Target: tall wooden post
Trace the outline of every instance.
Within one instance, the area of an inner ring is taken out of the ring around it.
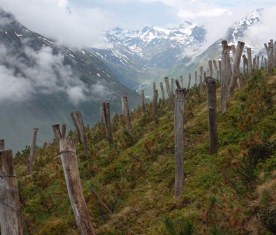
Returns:
[[[200,96],[204,95],[203,94],[203,66],[200,66],[200,77],[199,75],[200,81]]]
[[[184,80],[183,76],[180,76],[180,79],[181,87],[184,88]]]
[[[221,73],[222,69],[222,64],[220,59],[219,62],[219,79],[221,82],[221,75],[222,71]]]
[[[165,79],[165,82],[167,94],[168,98],[170,98],[171,92],[170,88],[169,79],[168,77],[163,78]]]
[[[197,71],[195,71],[195,83],[196,87],[198,84],[198,80]],[[182,88],[183,88],[183,87],[182,86]]]
[[[170,94],[171,92],[171,97],[175,96],[174,95],[174,80],[172,77],[170,87],[171,89]]]
[[[20,205],[18,188],[16,182],[16,177],[14,169],[13,155],[11,150],[2,150],[0,153],[0,200],[1,198],[0,207],[0,214],[1,230],[1,234],[6,235],[23,235],[22,218],[21,220]]]
[[[85,152],[88,153],[88,148],[87,137],[86,137],[84,124],[80,110],[76,112],[72,112],[71,115],[74,125],[78,135],[78,138],[80,142],[84,147]]]
[[[266,49],[268,61],[268,73],[271,74],[272,74],[273,64],[273,56],[274,54],[273,49],[274,51],[273,45],[273,41],[272,38],[268,44],[268,47],[266,43],[264,44]]]
[[[222,43],[221,65],[221,112],[224,113],[226,112],[227,98],[228,93],[227,95],[228,89],[227,91],[229,80],[230,82],[231,74],[231,70],[230,55],[229,55],[231,48],[228,44],[226,40],[223,40]]]
[[[124,117],[125,117],[126,124],[128,132],[131,133],[132,131],[131,121],[128,105],[128,101],[127,96],[123,96],[122,98],[122,102],[123,108],[122,107]]]
[[[256,56],[256,69],[259,70],[260,66],[260,60],[259,56]]]
[[[248,74],[248,60],[245,54],[242,55],[243,61],[243,72],[244,76],[246,74]]]
[[[207,102],[209,126],[210,149],[210,153],[217,153],[218,145],[218,138],[217,127],[217,123],[216,100],[216,83],[215,79],[211,77],[207,77],[205,81],[206,81],[207,91]]]
[[[103,104],[102,102],[103,113],[104,127],[105,125],[106,136],[110,146],[111,144],[112,146],[113,141],[111,122],[110,114],[110,110],[109,103],[104,102]]]
[[[187,89],[189,90],[191,85],[191,73],[189,73],[189,78],[188,85]]]
[[[182,88],[177,78],[175,81],[177,89],[181,89]]]
[[[143,113],[146,113],[146,108],[145,99],[144,90],[141,90],[141,104]]]
[[[256,57],[254,57],[253,60],[253,71],[256,71]]]
[[[158,101],[157,103],[158,99],[158,90],[154,90],[153,95],[153,108],[154,120],[157,125],[159,121],[158,118]]]
[[[174,116],[174,120],[175,140],[175,191],[175,195],[176,197],[180,197],[182,193],[183,189],[184,175],[183,163],[184,153],[184,102],[185,90],[183,89],[176,89],[176,96]]]
[[[156,90],[156,82],[153,82],[153,91]]]
[[[209,73],[209,76],[213,77],[213,62],[214,61],[210,60],[208,61],[209,69],[210,72]]]
[[[28,160],[27,173],[28,175],[32,174],[32,165],[35,158],[35,153],[36,143],[38,128],[34,128],[33,131],[32,136],[32,140],[30,148],[30,152]]]
[[[249,80],[252,76],[252,55],[251,48],[247,48],[247,52],[248,66],[248,74]]]
[[[237,85],[238,81],[240,81],[240,62],[243,50],[245,43],[240,41],[238,41],[238,45],[237,46],[235,55],[233,65],[233,69],[231,78],[230,82],[229,91],[229,96],[232,96],[234,92],[234,90]]]
[[[160,88],[163,101],[165,98],[165,94],[163,84],[163,82],[160,82]]]
[[[61,157],[62,164],[66,183],[68,193],[71,204],[72,209],[74,213],[76,222],[81,235],[94,235],[95,233],[92,224],[90,220],[90,216],[84,199],[83,192],[80,179],[76,153],[75,145],[72,139],[68,138],[62,138],[59,142]]]

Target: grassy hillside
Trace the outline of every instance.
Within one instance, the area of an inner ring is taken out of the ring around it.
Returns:
[[[243,88],[235,93],[229,104],[226,114],[218,114],[219,150],[217,154],[211,156],[208,151],[208,123],[205,97],[200,97],[196,88],[190,91],[185,102],[185,152],[184,161],[185,181],[184,190],[180,199],[174,198],[174,149],[173,114],[165,100],[159,104],[160,123],[156,125],[151,114],[152,107],[148,105],[149,115],[145,115],[139,108],[132,113],[134,131],[131,136],[123,127],[122,120],[116,115],[113,120],[115,144],[110,148],[106,140],[103,126],[99,124],[87,130],[90,146],[90,155],[86,156],[81,146],[77,145],[80,172],[85,197],[94,226],[98,234],[165,234],[273,234],[276,230],[276,114],[276,76],[267,78],[263,72],[258,72],[250,82],[245,83]],[[37,156],[34,166],[33,176],[26,176],[26,165],[29,149],[26,149],[16,156],[15,161],[25,226],[27,234],[47,235],[78,234],[78,232],[67,194],[65,182],[56,143],[45,143],[43,147],[37,149]]]

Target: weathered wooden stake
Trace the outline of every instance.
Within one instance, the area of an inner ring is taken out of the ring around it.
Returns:
[[[189,90],[191,85],[191,73],[189,73],[189,78],[188,85],[187,89]]]
[[[158,90],[154,90],[153,95],[153,108],[154,120],[157,125],[159,121],[158,118]]]
[[[16,182],[16,177],[14,169],[13,155],[11,150],[2,150],[0,153],[0,212],[1,234],[6,235],[23,235],[22,218],[21,220],[20,205],[18,188]]]
[[[248,60],[245,54],[242,55],[243,61],[243,72],[244,76],[246,74],[248,74]]]
[[[204,95],[203,94],[203,66],[200,66],[200,77],[199,75],[200,81],[200,96]]]
[[[172,77],[171,82],[171,86],[170,84],[171,92],[170,90],[171,94],[171,97],[175,96],[174,95],[174,80]]]
[[[221,112],[224,113],[226,112],[227,98],[227,92],[228,84],[230,80],[231,76],[231,70],[230,55],[229,55],[231,48],[231,46],[228,46],[228,44],[226,40],[223,40],[222,43],[221,65]]]
[[[248,66],[248,74],[249,80],[252,76],[252,57],[251,48],[247,48],[247,52]]]
[[[184,80],[183,76],[180,76],[180,81],[182,89],[184,86]]]
[[[145,99],[144,90],[141,90],[141,104],[143,113],[146,113],[146,106]]]
[[[27,173],[29,175],[33,174],[32,173],[32,165],[35,158],[35,152],[36,144],[36,140],[37,136],[38,128],[34,128],[33,131],[32,136],[32,140],[30,148],[30,152],[28,160]]]
[[[235,54],[233,65],[233,69],[231,78],[230,82],[229,91],[229,96],[232,96],[234,93],[235,88],[240,80],[240,62],[243,50],[245,43],[240,41],[238,41],[238,43]]]
[[[160,87],[162,98],[163,101],[165,98],[165,94],[163,84],[163,82],[160,82]]]
[[[95,233],[92,225],[87,207],[84,199],[82,187],[80,179],[76,153],[75,145],[72,139],[67,137],[65,138],[61,138],[59,142],[61,157],[62,164],[66,183],[68,193],[71,204],[75,217],[76,222],[81,235],[94,235]]]
[[[156,90],[156,82],[153,82],[153,91]]]
[[[198,84],[198,78],[197,71],[195,71],[195,86],[199,85]]]
[[[127,96],[123,96],[122,98],[122,102],[123,108],[122,107],[124,117],[125,117],[126,124],[128,132],[130,133],[132,132],[131,119],[128,106],[128,101]]]
[[[274,43],[273,45],[273,40],[271,39],[269,43],[268,41],[268,47],[266,43],[264,44],[266,49],[268,62],[267,69],[268,67],[268,73],[271,74],[272,74],[273,64],[273,59],[274,51],[273,53],[274,47],[273,49]]]
[[[217,153],[218,146],[218,142],[217,123],[217,119],[216,114],[217,116],[216,107],[216,83],[215,79],[211,77],[207,77],[205,81],[206,81],[207,91],[207,102],[209,124],[209,128],[210,148],[210,153]]]
[[[175,81],[177,89],[181,89],[182,88],[177,78]]]
[[[211,60],[208,61],[209,69],[209,74],[208,72],[209,76],[213,77],[213,61]]]
[[[74,125],[78,135],[78,138],[80,142],[84,146],[84,150],[88,153],[88,148],[87,137],[86,137],[84,124],[80,110],[76,112],[72,112],[71,115]]]
[[[113,144],[112,128],[111,125],[110,110],[109,103],[104,102],[103,104],[102,102],[103,114],[104,124],[105,126],[106,136],[110,146],[111,145]]]
[[[184,104],[185,90],[183,89],[176,89],[176,96],[174,116],[175,139],[175,170],[176,168],[175,175],[175,195],[176,197],[180,197],[182,193],[183,189],[184,175],[183,163],[184,153]]]
[[[168,98],[170,98],[171,92],[170,88],[169,79],[168,77],[163,78],[165,79],[165,82],[167,94]]]

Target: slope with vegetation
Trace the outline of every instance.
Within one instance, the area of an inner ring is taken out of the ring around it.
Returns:
[[[275,110],[276,96],[276,76],[269,77],[262,71],[258,71],[250,81],[245,81],[242,89],[237,91],[231,99],[226,114],[218,114],[219,149],[217,154],[209,154],[207,109],[205,97],[200,97],[196,87],[190,90],[185,101],[185,145],[184,168],[185,173],[184,190],[179,200],[174,197],[174,138],[173,113],[167,101],[160,101],[159,106],[159,124],[154,124],[151,103],[147,106],[149,114],[143,114],[142,109],[138,108],[132,114],[133,131],[131,135],[125,130],[121,117],[117,115],[113,118],[114,144],[110,148],[105,137],[104,127],[99,123],[93,127],[87,129],[90,147],[89,155],[87,156],[80,145],[77,145],[80,173],[86,202],[97,234],[200,234],[274,234],[276,230],[276,114]],[[78,234],[78,232],[67,194],[62,168],[56,143],[52,142],[38,148],[32,176],[26,176],[26,164],[29,152],[28,148],[16,155],[15,161],[26,234]],[[74,136],[74,131],[68,134]]]

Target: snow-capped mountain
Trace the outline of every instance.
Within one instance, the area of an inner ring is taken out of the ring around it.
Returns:
[[[108,42],[112,44],[113,48],[105,50],[92,49],[92,52],[99,57],[107,62],[113,69],[113,71],[120,71],[118,75],[120,76],[125,85],[137,88],[137,84],[147,81],[165,74],[167,70],[171,69],[175,64],[180,62],[186,50],[193,51],[197,51],[205,39],[206,30],[202,27],[188,22],[186,22],[175,28],[145,27],[141,30],[131,30],[119,28],[118,27],[108,31],[106,35]]]
[[[164,76],[175,76],[186,75],[196,69],[200,64],[209,59],[219,58],[221,47],[221,40],[226,39],[230,43],[235,44],[239,40],[243,40],[248,30],[251,27],[261,22],[263,11],[262,9],[257,9],[246,16],[225,30],[225,36],[212,43],[212,41],[206,49],[206,31],[203,26],[199,26],[189,22],[185,22],[178,27],[174,28],[145,27],[141,30],[132,30],[119,28],[115,28],[107,32],[106,36],[109,43],[112,44],[113,48],[104,50],[90,49],[94,54],[105,61],[120,78],[123,83],[128,86],[134,88],[139,88],[150,85],[153,80],[163,79]]]
[[[5,139],[8,146],[17,149],[21,148],[28,144],[32,129],[35,127],[39,128],[38,139],[40,142],[52,139],[51,124],[65,122],[72,128],[72,122],[70,116],[71,111],[81,110],[85,123],[92,123],[99,119],[100,102],[107,101],[111,101],[111,106],[114,111],[120,111],[120,99],[123,94],[128,93],[131,106],[138,104],[139,100],[139,96],[118,82],[118,77],[109,69],[108,65],[98,58],[88,50],[74,50],[59,45],[53,40],[31,31],[22,25],[10,14],[0,9],[0,85],[1,89],[0,100],[0,107],[3,112],[0,112],[0,128],[1,138]]]

